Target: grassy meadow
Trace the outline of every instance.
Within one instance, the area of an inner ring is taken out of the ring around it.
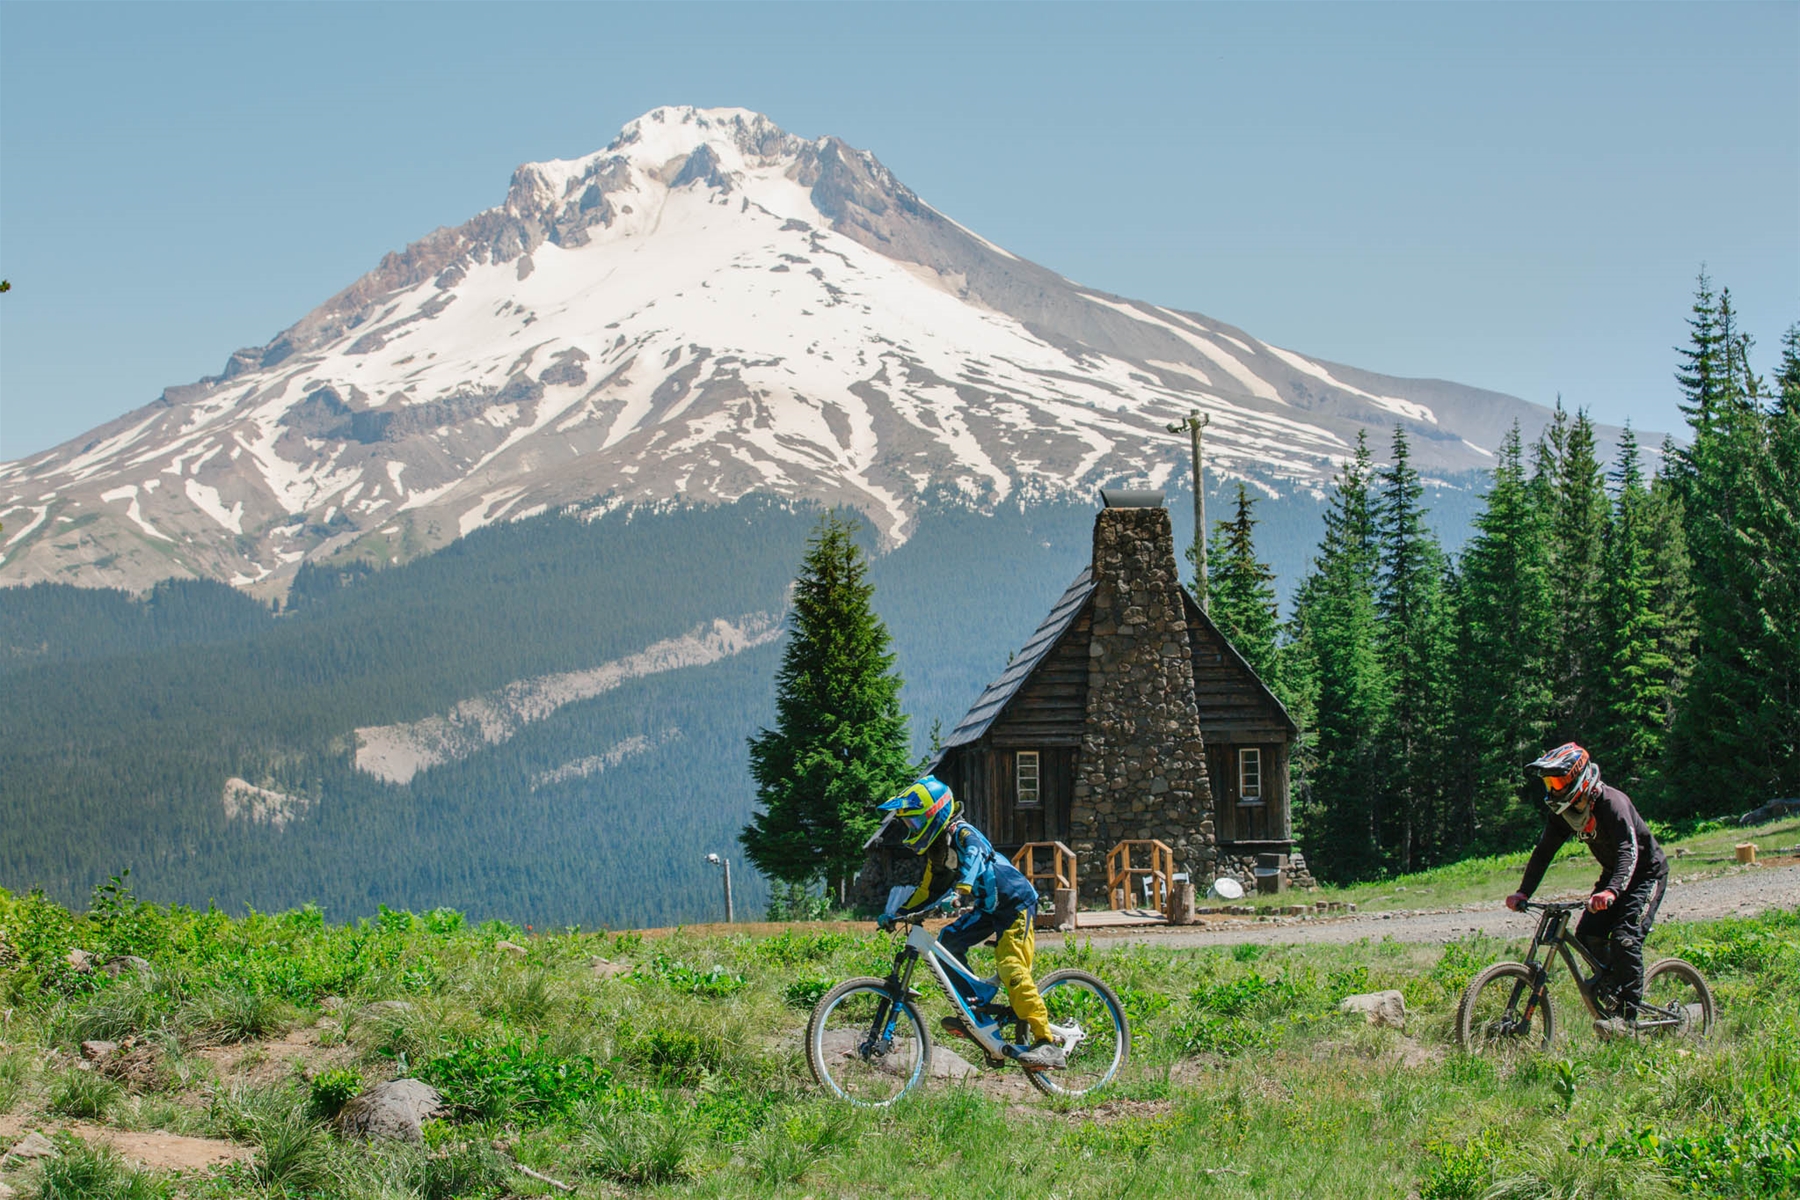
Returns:
[[[0,1152],[39,1129],[55,1140],[60,1156],[0,1166],[0,1181],[23,1197],[217,1197],[426,1198],[564,1195],[520,1166],[589,1196],[1041,1197],[1471,1197],[1784,1196],[1799,1193],[1800,913],[1660,926],[1651,956],[1682,955],[1709,974],[1720,1008],[1719,1028],[1707,1042],[1597,1042],[1565,988],[1556,1050],[1511,1069],[1454,1050],[1450,1019],[1460,988],[1478,968],[1521,947],[1491,938],[1427,947],[1389,940],[1309,947],[1105,948],[1081,940],[1040,954],[1040,970],[1077,964],[1111,981],[1129,1008],[1136,1043],[1116,1085],[1079,1103],[1040,1098],[1013,1069],[934,1086],[887,1112],[856,1111],[825,1101],[809,1079],[799,1039],[812,1001],[839,978],[885,972],[893,941],[868,929],[798,925],[773,934],[544,932],[491,923],[473,928],[454,912],[383,912],[350,925],[329,924],[316,909],[240,916],[147,905],[114,888],[77,915],[35,896],[0,895]],[[403,1074],[431,1081],[450,1105],[417,1146],[365,1144],[333,1133],[330,1117],[362,1087]],[[143,1170],[106,1147],[135,1130],[213,1139],[239,1160],[204,1172]],[[1406,1030],[1371,1027],[1336,1008],[1344,995],[1392,987],[1406,995]],[[67,959],[70,948],[146,959],[148,971],[80,972]],[[125,1042],[131,1069],[78,1070],[81,1042]],[[928,995],[929,1020],[948,1008]]]

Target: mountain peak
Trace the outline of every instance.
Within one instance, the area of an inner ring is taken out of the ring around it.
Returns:
[[[206,575],[277,593],[303,561],[355,557],[385,562],[429,551],[484,525],[568,505],[600,512],[627,501],[730,501],[753,491],[862,508],[889,541],[905,539],[919,506],[947,493],[979,505],[1129,482],[1160,486],[1185,468],[1185,443],[1163,427],[1196,407],[1210,413],[1209,469],[1258,480],[1267,491],[1321,487],[1364,430],[1410,425],[1422,468],[1482,467],[1515,417],[1532,436],[1548,414],[1514,399],[1438,382],[1397,380],[1310,359],[1212,319],[1089,290],[991,244],[926,204],[870,154],[831,136],[802,140],[749,109],[661,107],[630,121],[603,151],[519,166],[501,204],[400,250],[264,345],[233,352],[224,369],[63,446],[0,468],[0,584],[52,579],[138,588],[167,575]]]

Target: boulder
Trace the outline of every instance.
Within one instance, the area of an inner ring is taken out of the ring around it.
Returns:
[[[51,1141],[40,1132],[34,1130],[12,1146],[6,1155],[0,1157],[6,1159],[32,1160],[57,1157],[59,1152]]]
[[[441,1097],[435,1089],[421,1081],[413,1079],[400,1079],[379,1084],[362,1092],[347,1103],[338,1115],[338,1127],[345,1135],[374,1140],[402,1141],[417,1144],[422,1143],[422,1123],[438,1113],[443,1107]]]
[[[71,948],[66,955],[66,961],[75,972],[82,974],[91,974],[94,968],[94,955],[84,950],[77,948]]]
[[[101,1040],[89,1040],[81,1043],[80,1050],[83,1058],[92,1062],[96,1062],[106,1059],[118,1052],[120,1046],[117,1042]]]
[[[109,958],[101,965],[100,970],[114,979],[128,972],[144,975],[151,973],[151,964],[143,958],[135,955],[116,955]]]
[[[529,954],[528,948],[508,940],[502,940],[495,943],[494,949],[519,957],[523,957]]]
[[[630,974],[633,969],[632,964],[615,962],[596,956],[591,961],[592,972],[598,978],[611,978]]]
[[[1354,995],[1344,998],[1339,1007],[1341,1012],[1352,1013],[1362,1013],[1368,1024],[1403,1029],[1406,1021],[1406,1009],[1403,994],[1395,989],[1380,992]]]
[[[1800,814],[1800,797],[1790,799],[1775,799],[1743,815],[1737,823],[1741,826],[1748,826],[1766,823],[1786,816]]]

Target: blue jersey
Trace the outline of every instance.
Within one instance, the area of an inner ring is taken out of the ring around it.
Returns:
[[[912,913],[936,903],[953,888],[966,887],[976,910],[989,913],[1035,909],[1039,896],[1029,880],[1007,860],[999,855],[981,832],[960,817],[926,851],[927,864],[922,882],[901,912]]]

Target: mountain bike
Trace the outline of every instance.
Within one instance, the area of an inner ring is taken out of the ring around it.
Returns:
[[[1523,903],[1520,910],[1541,912],[1536,932],[1524,962],[1500,962],[1481,971],[1465,989],[1455,1017],[1457,1042],[1469,1053],[1502,1055],[1549,1049],[1555,1035],[1555,1017],[1548,985],[1549,971],[1559,953],[1589,1011],[1597,1021],[1624,1015],[1616,990],[1603,981],[1605,968],[1571,930],[1571,917],[1586,906],[1578,902]],[[1696,968],[1683,960],[1667,957],[1646,968],[1643,996],[1638,1005],[1636,1027],[1639,1034],[1703,1037],[1714,1027],[1715,1005],[1709,986]],[[1584,974],[1582,962],[1592,971]]]
[[[1030,1041],[1027,1024],[1014,1013],[997,978],[978,979],[923,926],[927,913],[897,919],[895,929],[905,929],[887,978],[859,977],[838,984],[817,1003],[806,1029],[806,1057],[814,1078],[829,1094],[862,1107],[886,1107],[912,1091],[928,1077],[934,1045],[920,1011],[921,992],[911,986],[917,965],[925,962],[990,1069],[1009,1063],[1005,1046]],[[1109,986],[1084,970],[1065,969],[1048,972],[1037,984],[1068,1065],[1060,1070],[1025,1069],[1032,1086],[1049,1095],[1082,1096],[1115,1079],[1130,1054],[1130,1031],[1122,1004]]]

